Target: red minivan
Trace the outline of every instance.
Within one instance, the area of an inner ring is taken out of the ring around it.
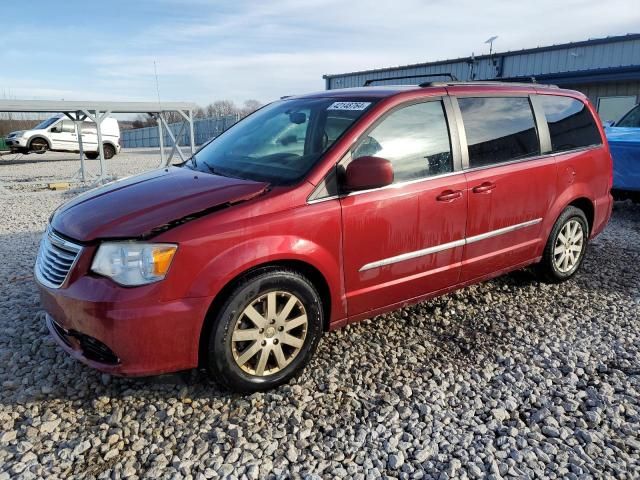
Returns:
[[[96,369],[118,375],[147,375],[203,367],[230,389],[246,392],[267,389],[287,381],[311,359],[322,332],[531,265],[545,281],[560,282],[573,276],[581,265],[588,241],[603,230],[611,214],[612,161],[603,131],[592,106],[582,93],[537,85],[450,82],[406,87],[370,87],[330,91],[285,98],[262,108],[204,146],[185,163],[128,178],[85,193],[64,204],[51,217],[34,267],[49,330],[66,352]]]

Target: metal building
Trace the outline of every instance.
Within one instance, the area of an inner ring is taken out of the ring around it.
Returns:
[[[450,74],[458,80],[535,81],[541,83],[551,83],[562,87],[581,91],[586,94],[597,107],[603,121],[617,120],[622,114],[640,101],[640,34],[624,35],[514,51],[386,68],[339,74],[324,75],[327,89],[331,89],[363,86],[368,80],[373,85],[396,84],[413,84],[433,80],[448,80],[441,74]],[[414,76],[408,79],[376,80],[401,76]]]

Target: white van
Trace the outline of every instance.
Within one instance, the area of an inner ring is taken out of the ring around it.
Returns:
[[[63,114],[58,114],[45,120],[30,130],[11,132],[6,139],[7,146],[13,151],[26,154],[31,152],[42,153],[48,150],[57,151],[79,152],[79,143],[75,123]],[[105,159],[111,158],[120,151],[120,132],[117,120],[111,117],[106,117],[101,124],[101,131]],[[87,118],[81,124],[83,149],[88,159],[94,159],[98,157],[98,144],[96,124]]]

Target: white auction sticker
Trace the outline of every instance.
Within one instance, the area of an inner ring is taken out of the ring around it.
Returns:
[[[366,109],[372,102],[335,102],[329,106],[327,110],[353,110],[358,111]]]

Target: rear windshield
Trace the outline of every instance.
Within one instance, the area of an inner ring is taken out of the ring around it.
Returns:
[[[279,101],[268,105],[246,118],[206,145],[189,160],[185,166],[201,171],[226,176],[280,184],[294,183],[303,178],[317,162],[324,152],[374,104],[371,100],[340,100],[329,98],[307,98]]]

